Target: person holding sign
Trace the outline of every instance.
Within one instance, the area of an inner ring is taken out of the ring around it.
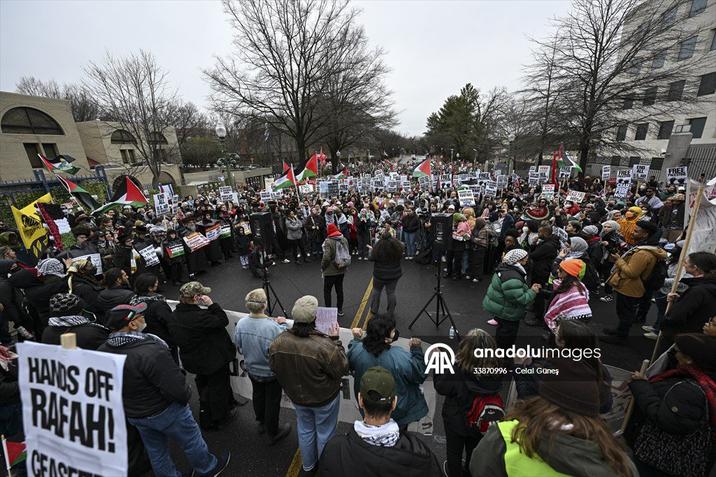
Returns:
[[[186,384],[184,375],[171,356],[166,344],[154,335],[142,333],[146,325],[143,314],[147,308],[145,302],[137,305],[120,305],[107,312],[107,326],[113,331],[106,342],[97,351],[126,355],[123,376],[123,401],[125,414],[129,422],[138,429],[150,460],[156,477],[178,477],[182,475],[177,470],[169,452],[168,439],[178,442],[195,472],[202,476],[219,476],[228,465],[231,456],[228,451],[219,458],[210,453],[189,406],[191,392]]]

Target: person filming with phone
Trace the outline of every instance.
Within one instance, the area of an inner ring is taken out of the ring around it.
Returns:
[[[229,320],[223,309],[208,296],[212,289],[203,286],[200,282],[193,281],[185,284],[179,289],[180,299],[173,313],[173,319],[170,325],[170,332],[180,350],[180,357],[185,370],[196,375],[196,383],[199,395],[200,407],[200,427],[204,430],[216,430],[231,419],[235,403],[230,384],[230,374],[229,363],[235,358],[236,350],[229,335],[226,330]]]

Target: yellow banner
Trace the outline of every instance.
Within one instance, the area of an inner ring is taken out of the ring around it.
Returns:
[[[48,193],[19,210],[12,205],[11,208],[21,238],[27,250],[39,257],[43,250],[47,245],[47,232],[39,215],[36,210],[36,203],[52,203],[52,195]]]

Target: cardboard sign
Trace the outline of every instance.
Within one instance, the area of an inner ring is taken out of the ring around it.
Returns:
[[[148,267],[159,265],[160,261],[154,246],[151,245],[137,251],[141,255],[145,262],[145,265]]]
[[[583,202],[585,198],[586,194],[586,192],[569,190],[566,197],[565,202],[569,201],[575,204],[579,204]]]
[[[602,165],[602,170],[601,177],[603,181],[606,181],[610,179],[611,173],[611,166],[609,165],[604,165],[603,167]]]
[[[314,192],[314,186],[311,184],[306,184],[299,186],[299,189],[302,194],[310,194]]]
[[[554,198],[555,192],[555,184],[544,184],[542,187],[541,198],[547,200],[551,200]]]
[[[667,176],[667,184],[681,185],[683,186],[686,182],[688,178],[688,170],[687,166],[677,166],[679,167],[667,168],[666,178]]]
[[[501,174],[497,176],[497,188],[499,189],[503,189],[507,188],[508,184],[508,176]]]
[[[210,244],[210,242],[205,236],[198,232],[193,232],[182,238],[192,253]]]
[[[96,268],[96,275],[100,275],[103,274],[103,268],[102,261],[101,257],[99,253],[95,253],[72,258],[73,262],[77,260],[83,259],[90,260]]]
[[[470,206],[475,206],[475,200],[473,192],[468,188],[458,190],[458,197],[461,207]]]
[[[630,188],[630,183],[628,182],[620,182],[622,183],[617,183],[615,190],[614,196],[618,198],[627,198]]]
[[[485,184],[485,196],[492,197],[496,197],[497,195],[497,183],[494,181],[487,181]]]
[[[635,164],[633,167],[633,172],[632,176],[638,181],[644,181],[648,179],[648,176],[650,167],[649,165]]]
[[[535,186],[539,184],[540,176],[538,172],[529,172],[528,175],[528,185],[531,186]]]
[[[266,203],[271,200],[272,196],[270,191],[261,191],[260,194],[260,198],[262,202]]]
[[[319,194],[324,197],[328,195],[328,181],[319,181],[318,184],[319,190]]]
[[[632,179],[632,171],[627,169],[622,169],[617,171],[617,184],[630,184]]]
[[[541,165],[538,167],[539,181],[541,183],[547,183],[550,177],[550,166],[548,165]]]
[[[205,236],[207,240],[212,241],[216,240],[218,239],[221,232],[221,224],[217,223],[205,229]]]
[[[122,400],[124,355],[77,349],[65,349],[59,346],[28,342],[17,343],[19,380],[27,456],[27,475],[81,475],[126,476],[128,471],[127,436],[123,402]]]

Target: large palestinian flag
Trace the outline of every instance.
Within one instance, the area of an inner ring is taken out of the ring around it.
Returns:
[[[59,175],[55,175],[58,181],[67,189],[71,196],[77,200],[83,208],[92,211],[100,206],[95,199],[91,195],[91,194],[75,183]]]
[[[305,165],[302,171],[296,176],[296,180],[300,183],[310,178],[318,176],[318,156],[315,152]]]
[[[280,177],[273,183],[272,188],[273,191],[289,188],[292,186],[296,185],[296,179],[294,175],[293,167],[291,167],[285,174]]]
[[[75,160],[73,157],[66,155],[60,155],[52,159],[48,159],[40,153],[38,155],[43,164],[50,172],[57,173],[65,173],[71,175],[77,174],[80,170],[80,168],[69,164]]]
[[[426,160],[416,167],[413,172],[413,177],[431,177],[431,168],[430,159],[426,159]]]
[[[129,177],[125,177],[125,182],[115,191],[114,195],[115,199],[95,209],[92,213],[94,215],[103,213],[114,208],[128,206],[135,208],[145,207],[147,205],[148,201],[141,190],[137,186]]]

